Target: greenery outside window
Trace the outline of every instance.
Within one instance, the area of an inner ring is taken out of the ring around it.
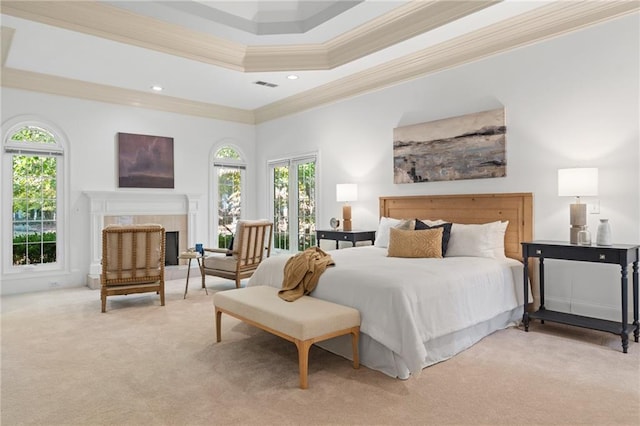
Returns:
[[[234,234],[237,222],[242,217],[243,193],[246,166],[237,150],[227,146],[219,149],[216,153],[214,163],[215,176],[217,180],[215,185],[216,191],[215,197],[217,210],[217,225],[216,232],[218,247],[222,248],[226,248],[230,246]]]
[[[293,251],[302,251],[309,247],[316,245],[316,219],[317,157],[314,153],[308,155],[269,162],[271,188],[270,192],[273,218],[275,226],[274,233],[274,250]]]
[[[11,262],[9,267],[18,268],[37,266],[44,269],[59,268],[62,249],[59,216],[61,203],[60,180],[63,168],[64,149],[54,134],[43,126],[32,124],[25,124],[11,129],[5,137],[3,163],[3,181],[10,183],[3,185],[3,200],[11,199],[10,206],[3,206],[3,215],[10,213],[10,223],[3,222],[3,226],[10,226],[12,238],[10,244]],[[6,258],[2,263],[7,267]]]

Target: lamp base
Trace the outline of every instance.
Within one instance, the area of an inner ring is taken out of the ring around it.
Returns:
[[[573,226],[585,226],[587,223],[587,204],[575,203],[570,205],[570,224]]]
[[[570,244],[578,244],[579,242],[578,233],[583,230],[587,227],[583,225],[572,225],[570,229]]]
[[[582,204],[578,202],[570,205],[570,244],[578,244],[578,234],[580,231],[585,229],[587,222],[587,211],[586,204]]]
[[[343,207],[343,230],[346,231],[351,231],[352,229],[351,212],[351,206],[347,204],[346,203]]]

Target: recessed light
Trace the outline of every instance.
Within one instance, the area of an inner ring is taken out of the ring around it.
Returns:
[[[295,80],[298,79],[298,76],[293,74],[289,75],[286,77],[291,80]]]
[[[156,92],[160,92],[163,91],[163,87],[158,85],[155,85],[151,86],[151,89]]]

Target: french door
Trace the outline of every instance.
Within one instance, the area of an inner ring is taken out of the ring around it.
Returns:
[[[314,154],[285,159],[269,162],[271,205],[275,227],[274,232],[274,249],[293,252],[302,251],[316,244],[316,210],[317,200],[316,196],[317,180],[316,166],[318,157]]]

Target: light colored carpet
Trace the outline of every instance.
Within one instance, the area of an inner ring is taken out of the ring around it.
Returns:
[[[640,424],[640,344],[631,342],[628,355],[621,352],[618,336],[558,325],[535,323],[528,334],[517,327],[497,332],[450,360],[428,368],[418,376],[402,382],[364,367],[354,371],[350,362],[314,346],[310,353],[309,390],[299,390],[296,346],[223,315],[223,341],[216,345],[212,293],[233,287],[233,283],[208,277],[209,296],[193,282],[187,299],[183,301],[184,279],[167,282],[167,306],[161,308],[157,294],[144,294],[108,298],[107,314],[100,313],[99,291],[84,288],[2,297],[1,425],[103,425],[316,424]]]

